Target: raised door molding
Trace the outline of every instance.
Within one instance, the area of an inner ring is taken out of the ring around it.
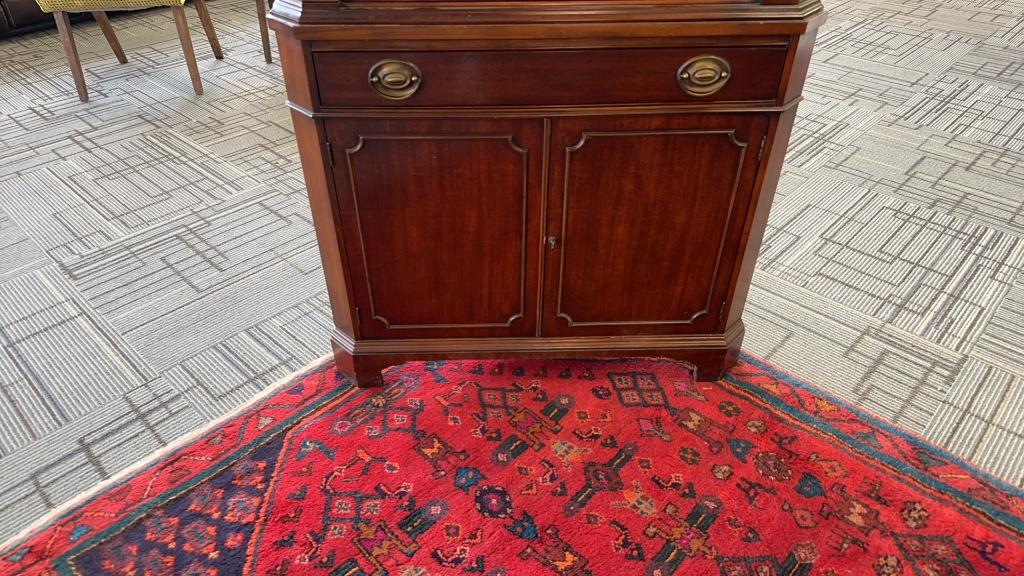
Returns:
[[[359,249],[364,267],[371,319],[389,330],[463,328],[497,328],[510,327],[516,321],[525,317],[526,287],[526,261],[528,212],[529,164],[528,149],[516,143],[514,134],[507,133],[497,134],[471,134],[418,133],[414,134],[358,134],[356,144],[345,149],[352,199],[355,210],[355,219],[360,240]],[[355,157],[372,142],[405,141],[411,140],[502,140],[507,143],[510,151],[519,155],[522,167],[521,178],[521,207],[522,211],[521,228],[519,284],[519,301],[518,310],[512,311],[503,319],[497,319],[493,322],[471,323],[428,323],[420,324],[392,322],[377,308],[372,277],[364,241],[362,216],[360,215],[355,162]]]
[[[560,251],[556,305],[556,316],[564,320],[569,327],[583,326],[680,325],[692,324],[699,318],[709,313],[721,267],[721,259],[728,235],[728,228],[732,224],[733,210],[744,165],[748,143],[737,139],[736,129],[679,129],[681,130],[599,131],[583,131],[579,139],[576,143],[565,148],[565,164],[562,194],[561,235],[564,241],[569,242],[573,240],[567,237],[567,221],[569,210],[570,185],[572,156],[579,151],[590,141],[596,138],[620,138],[654,136],[696,136],[719,135],[728,139],[729,143],[740,150],[736,165],[732,175],[727,212],[722,221],[721,239],[717,247],[714,271],[707,283],[707,295],[702,307],[689,313],[687,317],[680,319],[629,320],[615,321],[578,321],[563,309],[563,291],[566,250]]]

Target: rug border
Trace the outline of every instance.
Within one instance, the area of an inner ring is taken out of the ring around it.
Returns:
[[[199,438],[246,412],[265,399],[291,384],[321,371],[333,362],[333,353],[327,353],[261,390],[244,403],[200,427],[182,435],[131,464],[115,474],[83,491],[48,512],[0,544],[0,555],[6,555],[40,533],[53,523],[76,510],[114,486],[129,479],[151,465],[186,447]]]
[[[982,469],[976,464],[959,456],[921,435],[862,408],[855,406],[850,402],[829,392],[810,382],[764,359],[751,355],[745,350],[739,355],[743,361],[765,370],[787,382],[850,411],[870,424],[881,428],[900,437],[905,440],[937,453],[968,472],[975,474],[985,481],[1019,498],[1024,498],[1024,487],[1012,485],[1008,480]]]

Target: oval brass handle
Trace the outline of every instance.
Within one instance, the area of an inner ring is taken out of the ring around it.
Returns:
[[[371,87],[383,97],[394,100],[402,100],[411,97],[419,88],[422,83],[422,75],[418,67],[410,62],[394,60],[387,60],[376,63],[369,71],[368,80]]]
[[[712,55],[702,55],[689,59],[681,65],[677,72],[677,83],[688,94],[699,97],[712,95],[724,87],[731,77],[731,67],[725,59]]]

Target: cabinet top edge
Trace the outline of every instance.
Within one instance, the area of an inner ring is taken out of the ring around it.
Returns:
[[[717,23],[774,24],[793,24],[805,29],[818,26],[824,21],[825,13],[821,0],[621,0],[614,2],[595,0],[523,0],[439,0],[276,0],[269,15],[275,28],[358,27],[392,29],[405,26],[422,28],[434,26],[469,28],[476,26],[511,26],[549,28],[579,24],[599,25],[603,23],[692,24],[713,25]]]

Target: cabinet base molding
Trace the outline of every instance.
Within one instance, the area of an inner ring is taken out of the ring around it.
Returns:
[[[360,387],[382,386],[381,370],[403,362],[429,360],[511,358],[551,358],[556,359],[630,357],[662,357],[693,364],[695,379],[702,381],[714,381],[736,363],[744,332],[743,321],[737,321],[723,334],[644,336],[610,336],[582,337],[476,338],[368,340],[354,340],[342,331],[335,330],[332,336],[332,345],[338,368],[352,374]]]

